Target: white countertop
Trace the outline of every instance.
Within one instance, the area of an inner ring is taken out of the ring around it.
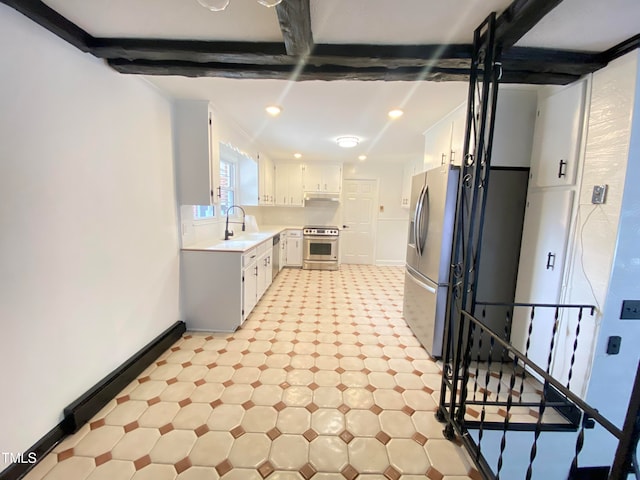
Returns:
[[[264,226],[257,232],[250,233],[240,232],[241,234],[237,235],[226,241],[222,239],[216,240],[216,239],[199,242],[191,245],[182,247],[181,251],[201,251],[224,252],[237,252],[242,253],[247,251],[266,241],[270,240],[276,235],[287,229],[300,229],[303,227],[295,226]]]

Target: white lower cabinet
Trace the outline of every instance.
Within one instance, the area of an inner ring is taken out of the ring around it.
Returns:
[[[302,230],[287,230],[286,237],[287,235],[286,248],[286,266],[301,267],[303,258],[303,243]]]
[[[231,332],[236,330],[248,316],[271,283],[272,277],[272,239],[270,239],[245,252],[232,252],[185,250],[181,251],[181,293],[182,315],[189,330]]]
[[[261,297],[270,285],[272,280],[272,242],[270,241],[264,243],[257,247],[257,298]]]
[[[257,303],[258,274],[257,259],[257,248],[255,248],[243,254],[243,272],[242,277],[243,287],[243,300],[242,319],[245,320]]]

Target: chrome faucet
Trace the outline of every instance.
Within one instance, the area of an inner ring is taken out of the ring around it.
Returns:
[[[228,240],[234,233],[229,231],[229,215],[230,211],[234,208],[239,208],[242,212],[243,216],[242,217],[242,231],[245,231],[245,221],[246,213],[243,208],[237,205],[232,205],[227,209],[226,214],[225,235],[224,240]],[[241,223],[239,222],[230,222],[233,223]]]

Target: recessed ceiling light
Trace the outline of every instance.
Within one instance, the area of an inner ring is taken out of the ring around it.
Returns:
[[[282,112],[282,108],[280,106],[274,105],[270,105],[265,108],[265,109],[268,114],[272,116],[277,116]]]
[[[360,140],[358,137],[352,136],[345,136],[341,137],[339,137],[336,141],[339,146],[343,148],[352,148],[358,145]]]
[[[357,158],[361,161],[363,161],[367,159],[367,156],[365,155],[361,155]]]
[[[297,159],[298,159],[302,157],[302,154],[300,153],[294,153],[294,157]]]
[[[392,119],[396,119],[402,116],[404,112],[400,109],[393,109],[388,112],[388,116]]]

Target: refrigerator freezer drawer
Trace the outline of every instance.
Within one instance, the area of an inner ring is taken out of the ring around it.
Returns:
[[[415,335],[432,357],[440,357],[442,353],[444,326],[444,317],[446,306],[447,287],[437,285],[426,279],[417,276],[407,269],[405,275],[403,313],[406,321]]]

